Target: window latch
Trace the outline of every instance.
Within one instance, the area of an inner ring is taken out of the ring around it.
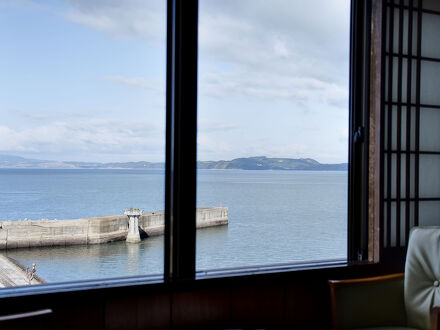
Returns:
[[[365,139],[365,130],[363,126],[358,126],[354,133],[354,142],[355,144],[359,143],[363,143]]]
[[[357,257],[358,261],[363,261],[363,251],[364,250],[360,249],[358,251]]]

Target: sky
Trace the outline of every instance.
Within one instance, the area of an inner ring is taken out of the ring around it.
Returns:
[[[145,161],[162,162],[165,157],[165,74],[166,0],[0,0],[0,119],[0,153],[38,159],[106,162]],[[348,150],[349,0],[199,0],[198,127],[198,160],[229,160],[234,158],[256,156],[296,158],[312,158],[324,163],[347,162]]]

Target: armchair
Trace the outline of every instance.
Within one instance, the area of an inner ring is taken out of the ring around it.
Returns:
[[[411,230],[405,267],[405,274],[394,274],[363,279],[333,280],[329,281],[331,300],[332,323],[333,329],[404,329],[439,330],[440,296],[440,227],[416,227]]]

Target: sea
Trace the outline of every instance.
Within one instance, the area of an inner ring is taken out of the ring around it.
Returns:
[[[229,207],[229,225],[197,230],[196,270],[202,272],[217,269],[273,265],[314,261],[347,259],[347,171],[198,170],[197,183],[197,207],[224,206]],[[164,170],[74,169],[0,169],[0,220],[41,219],[70,219],[121,214],[127,208],[134,207],[149,211],[164,210]],[[140,244],[130,244],[123,241],[97,245],[29,248],[1,251],[6,255],[17,260],[25,266],[36,264],[37,274],[48,282],[65,282],[163,273],[164,243],[162,235],[144,239]]]

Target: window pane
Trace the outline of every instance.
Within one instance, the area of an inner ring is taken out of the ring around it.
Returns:
[[[246,0],[234,1],[201,0],[199,19],[198,162],[198,207],[216,207],[223,212],[217,227],[198,229],[197,234],[197,270],[329,259],[345,259],[347,246],[347,194],[348,116],[349,1],[296,1],[280,0],[267,2]],[[224,224],[226,211],[228,216],[228,226]],[[199,217],[198,226],[206,225]]]
[[[0,254],[14,259],[26,268],[36,263],[36,274],[49,283],[55,282],[163,273],[163,231],[165,136],[165,70],[166,4],[163,0],[140,1],[136,0],[122,1],[4,1],[0,3],[0,41],[3,50],[0,55],[0,112],[2,119],[0,126]],[[140,232],[134,230],[129,236],[129,217],[123,213],[131,208],[134,224],[138,218]],[[139,243],[126,243],[127,235],[133,240],[142,239]],[[14,273],[22,277],[25,272],[15,269]],[[10,265],[5,257],[1,262]]]

